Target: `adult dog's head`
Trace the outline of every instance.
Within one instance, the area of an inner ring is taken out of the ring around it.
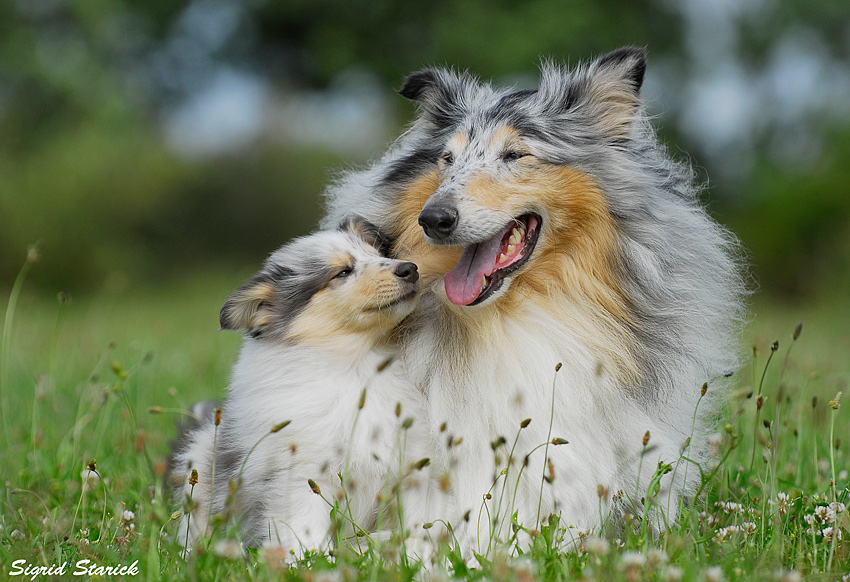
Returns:
[[[624,302],[616,278],[617,244],[612,205],[605,193],[604,181],[623,166],[611,162],[639,132],[639,93],[645,69],[644,51],[625,47],[571,73],[545,63],[539,90],[497,90],[465,74],[429,69],[407,77],[399,93],[420,104],[420,116],[410,133],[417,138],[408,153],[395,159],[384,182],[403,183],[390,230],[395,230],[397,251],[418,263],[425,279],[443,277],[446,298],[455,305],[467,306],[497,303],[514,286],[522,296],[549,295],[555,285],[570,295],[580,294],[615,314],[624,315]]]

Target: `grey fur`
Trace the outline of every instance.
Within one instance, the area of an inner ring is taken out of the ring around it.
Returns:
[[[459,128],[494,128],[507,122],[519,129],[537,157],[549,163],[574,167],[594,177],[604,191],[620,232],[620,281],[630,297],[636,332],[645,348],[641,361],[644,383],[635,393],[640,397],[670,390],[677,384],[676,361],[689,360],[706,371],[705,380],[715,380],[738,367],[738,349],[746,292],[741,248],[735,236],[712,220],[699,199],[700,188],[689,165],[672,160],[644,113],[639,94],[645,63],[644,50],[626,47],[570,72],[551,62],[544,62],[538,91],[500,90],[465,73],[437,69],[411,75],[400,92],[419,100],[420,114],[384,157],[365,170],[344,174],[326,190],[327,212],[322,224],[337,224],[353,209],[386,231],[394,200],[410,180],[435,166],[448,136]],[[600,125],[600,112],[604,113],[607,85],[625,79],[631,84],[635,100],[626,134],[609,134]],[[412,81],[417,90],[405,90]],[[690,380],[698,388],[702,379]]]
[[[623,404],[613,413],[627,417],[629,409],[656,419],[666,427],[666,450],[675,449],[692,433],[690,459],[705,458],[706,437],[729,383],[728,372],[738,368],[747,290],[743,254],[736,238],[711,218],[700,200],[701,188],[688,164],[674,160],[658,139],[645,111],[639,94],[646,64],[644,50],[627,47],[570,71],[548,61],[541,64],[541,80],[537,91],[518,91],[481,82],[468,73],[434,69],[410,75],[400,93],[419,102],[419,113],[409,128],[380,160],[363,170],[343,174],[326,191],[325,225],[337,224],[347,215],[355,211],[383,230],[391,229],[396,203],[406,186],[422,175],[436,168],[449,138],[462,129],[469,136],[463,159],[455,162],[470,168],[483,149],[477,146],[502,125],[514,126],[535,158],[551,164],[575,168],[592,177],[603,191],[616,227],[618,243],[615,269],[619,288],[625,291],[633,334],[638,340],[639,380],[621,389],[635,405]],[[432,294],[424,293],[408,333],[409,345],[434,346],[429,361],[409,364],[414,369],[423,368],[423,383],[441,391],[440,398],[462,402],[477,379],[464,376],[482,339],[470,336],[452,310]],[[623,465],[613,483],[633,483],[638,470],[632,456],[616,453]],[[673,497],[687,496],[696,485],[696,471],[691,471],[685,484],[673,485]],[[490,224],[478,240],[446,242],[466,244],[492,237]],[[576,498],[577,506],[597,504],[596,498]],[[442,172],[443,184],[437,192],[448,189],[451,173]],[[700,400],[700,386],[709,382],[708,396]],[[440,374],[449,380],[441,386],[430,379]]]

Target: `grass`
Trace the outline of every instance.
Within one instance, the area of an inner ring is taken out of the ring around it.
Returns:
[[[113,289],[74,300],[42,296],[25,286],[24,274],[9,293],[0,351],[0,402],[4,427],[0,434],[0,571],[8,576],[16,560],[26,560],[28,567],[67,563],[68,578],[80,559],[89,567],[136,567],[136,580],[409,580],[417,578],[485,580],[783,580],[841,580],[850,569],[850,516],[833,503],[848,505],[848,406],[835,401],[838,391],[847,394],[850,381],[850,342],[845,315],[850,309],[847,298],[831,298],[814,310],[757,300],[746,341],[756,347],[753,359],[738,375],[739,384],[711,442],[716,452],[712,466],[702,467],[704,479],[699,497],[658,537],[647,534],[646,514],[626,517],[629,524],[615,539],[574,532],[547,515],[530,533],[531,545],[518,551],[492,553],[473,568],[443,545],[441,562],[426,573],[417,563],[401,558],[393,541],[358,553],[340,547],[333,556],[310,554],[292,568],[283,566],[281,552],[270,549],[243,551],[223,537],[183,558],[178,509],[172,507],[164,489],[165,460],[177,413],[196,400],[222,395],[240,341],[236,334],[216,333],[218,309],[226,296],[244,277],[200,276],[169,290]],[[579,548],[562,552],[562,541],[580,536]],[[650,512],[652,494],[643,499],[643,511]],[[794,331],[798,319],[805,321],[801,334]]]

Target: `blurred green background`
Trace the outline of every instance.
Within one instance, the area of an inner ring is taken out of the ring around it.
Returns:
[[[572,64],[625,44],[646,46],[650,60],[644,92],[651,114],[674,155],[692,160],[705,181],[713,214],[743,239],[761,292],[793,303],[846,292],[850,279],[850,4],[844,0],[643,0],[519,2],[374,0],[367,2],[320,0],[0,0],[0,287],[10,287],[26,255],[27,244],[43,240],[43,258],[29,281],[39,290],[88,295],[139,287],[155,289],[218,272],[235,280],[252,272],[269,252],[289,238],[313,230],[321,212],[320,192],[335,170],[360,165],[380,154],[410,119],[414,109],[394,92],[405,74],[427,65],[453,65],[505,84],[533,85],[540,57],[552,57]]]

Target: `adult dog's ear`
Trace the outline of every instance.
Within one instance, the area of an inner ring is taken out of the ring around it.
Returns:
[[[410,100],[417,101],[421,101],[428,92],[436,90],[441,85],[441,80],[439,71],[432,69],[425,69],[413,73],[407,76],[398,92],[402,96]]]
[[[258,331],[272,322],[274,317],[273,304],[275,289],[272,278],[268,274],[261,272],[252,278],[249,282],[232,293],[225,302],[220,312],[220,322],[221,330],[247,330]]]
[[[456,73],[452,70],[440,69],[425,69],[409,75],[404,81],[398,93],[404,97],[419,103],[422,109],[438,127],[446,127],[456,122],[461,118],[467,94],[480,89],[477,80],[467,73]]]
[[[646,51],[638,47],[623,47],[602,56],[571,74],[553,63],[548,62],[543,64],[539,99],[547,110],[562,114],[583,111],[589,119],[605,134],[612,137],[622,137],[627,135],[641,105],[640,93],[646,69]]]
[[[377,249],[382,256],[388,256],[392,246],[392,242],[390,238],[379,230],[376,226],[362,217],[357,215],[351,215],[342,221],[338,229],[351,232]]]
[[[591,72],[594,76],[599,77],[598,81],[607,82],[617,85],[619,90],[627,90],[632,92],[634,97],[638,97],[642,86],[646,69],[646,52],[644,48],[628,46],[618,49],[599,57],[591,67]]]

